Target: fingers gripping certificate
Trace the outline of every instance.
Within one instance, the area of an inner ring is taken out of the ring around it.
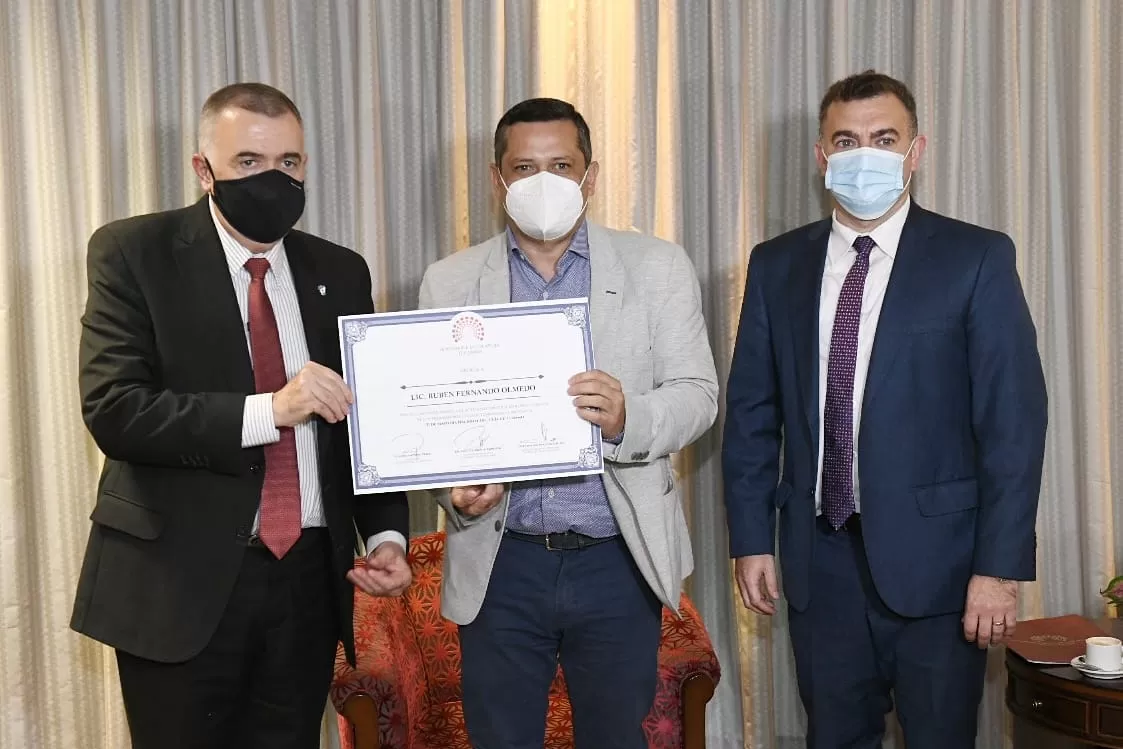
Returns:
[[[339,321],[345,380],[355,395],[348,419],[354,492],[370,493],[594,474],[603,472],[600,428],[580,418],[567,391],[569,378],[594,367],[587,299],[564,300],[342,317]]]

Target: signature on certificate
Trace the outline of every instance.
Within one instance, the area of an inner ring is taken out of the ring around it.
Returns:
[[[453,441],[455,449],[459,451],[470,451],[483,450],[491,447],[491,435],[487,425],[480,425],[469,428],[455,437]]]
[[[555,444],[559,441],[557,438],[552,436],[546,424],[543,421],[540,425],[541,440],[542,444]]]
[[[394,448],[394,457],[401,458],[416,458],[420,456],[424,447],[424,437],[419,434],[407,434],[397,435],[392,441]]]

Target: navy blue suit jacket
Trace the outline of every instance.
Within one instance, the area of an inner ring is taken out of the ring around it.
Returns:
[[[884,602],[898,614],[911,617],[939,615],[963,610],[967,583],[973,574],[1031,581],[1035,575],[1035,528],[1047,418],[1047,398],[1034,328],[1016,270],[1014,245],[1007,235],[933,214],[913,204],[904,226],[874,340],[858,434],[858,470],[863,536],[874,583]],[[828,218],[757,245],[750,258],[747,286],[728,384],[723,466],[731,556],[773,554],[779,514],[780,559],[788,602],[803,611],[811,600],[810,562],[813,554],[818,453],[818,327],[820,291],[831,223]]]

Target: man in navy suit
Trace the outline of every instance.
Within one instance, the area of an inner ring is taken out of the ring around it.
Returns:
[[[773,555],[777,523],[799,690],[808,718],[809,748],[880,748],[887,713],[896,705],[909,749],[963,749],[974,746],[987,646],[1007,639],[1016,626],[1017,581],[1035,577],[1035,525],[1047,419],[1047,398],[1034,327],[1017,274],[1010,237],[926,211],[911,201],[907,188],[925,150],[912,93],[896,79],[870,71],[834,83],[823,98],[816,155],[834,206],[833,216],[765,242],[753,250],[728,389],[723,464],[731,552],[743,601],[752,611],[771,616],[779,593]]]

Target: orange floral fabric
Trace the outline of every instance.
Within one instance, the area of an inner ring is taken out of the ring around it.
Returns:
[[[357,592],[355,603],[356,669],[349,666],[340,647],[337,653],[331,698],[338,711],[353,693],[370,694],[378,708],[379,731],[382,749],[470,749],[463,723],[460,686],[460,654],[456,625],[440,617],[440,588],[444,533],[433,533],[411,540],[409,556],[415,582],[403,597],[392,599],[373,598]],[[659,661],[659,679],[655,701],[643,726],[652,749],[680,749],[682,745],[682,684],[691,674],[707,674],[717,684],[721,672],[710,641],[693,604],[683,596],[680,607],[681,619],[664,609]],[[560,669],[550,692],[545,749],[572,749],[572,717],[563,677]],[[343,749],[354,749],[350,725],[341,715],[339,719]]]

